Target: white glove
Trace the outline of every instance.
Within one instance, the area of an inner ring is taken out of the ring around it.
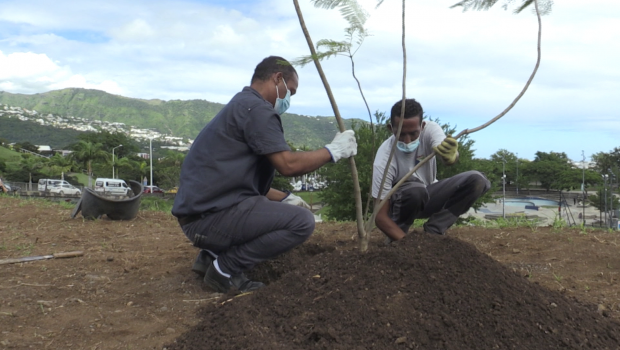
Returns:
[[[291,193],[288,193],[286,197],[281,200],[281,202],[297,206],[303,207],[310,210],[311,208],[309,204],[308,204],[300,197]]]
[[[325,146],[330,153],[334,162],[336,162],[343,158],[348,158],[357,154],[357,145],[355,137],[355,134],[353,130],[347,130],[343,132],[338,132],[335,137],[331,143]]]

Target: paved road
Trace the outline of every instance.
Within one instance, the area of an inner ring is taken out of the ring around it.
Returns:
[[[558,208],[551,208],[541,207],[537,210],[525,209],[525,206],[507,205],[502,205],[501,200],[494,203],[487,203],[480,208],[477,212],[471,209],[462,217],[473,216],[484,220],[486,215],[504,215],[508,216],[516,214],[531,216],[538,216],[541,220],[541,226],[552,225],[555,220],[558,216]],[[571,200],[568,207],[562,206],[562,219],[566,222],[581,224],[583,220],[579,215],[585,213],[586,223],[587,226],[598,225],[599,216],[600,212],[592,206],[573,205]]]

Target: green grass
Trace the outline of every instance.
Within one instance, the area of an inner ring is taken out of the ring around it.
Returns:
[[[0,146],[0,160],[2,160],[6,162],[17,162],[21,159],[20,153]]]
[[[140,210],[160,211],[169,213],[172,209],[174,201],[174,197],[145,196],[141,196]]]
[[[300,197],[306,202],[311,205],[314,203],[315,204],[321,202],[321,193],[320,191],[316,191],[310,192],[305,191],[303,192],[295,192],[294,194]]]
[[[88,177],[86,174],[78,173],[70,173],[69,175],[77,178],[77,181],[82,185],[86,187],[87,185],[88,187]],[[92,181],[94,184],[94,179]]]
[[[322,201],[321,196],[321,192],[319,191],[308,192],[307,190],[302,192],[295,192],[294,194],[300,197],[307,203],[311,205],[320,203]],[[321,215],[321,219],[324,221],[330,220],[327,214],[328,210],[328,206],[324,206],[319,210],[313,213],[316,215]]]
[[[496,228],[519,227],[529,227],[532,231],[536,231],[538,227],[538,223],[537,220],[531,220],[524,217],[514,216],[510,216],[505,218],[500,217],[495,220],[487,220],[470,217],[471,218],[459,218],[455,225],[456,227],[463,226],[475,226],[489,228]]]

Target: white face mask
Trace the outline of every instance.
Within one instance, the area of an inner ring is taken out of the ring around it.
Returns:
[[[290,91],[287,86],[285,81],[283,77],[283,82],[287,90],[287,92],[284,98],[282,100],[279,96],[279,92],[277,84],[276,87],[277,97],[275,103],[274,108],[279,115],[281,115],[286,112],[290,105]]]
[[[397,141],[397,148],[404,153],[412,153],[418,148],[419,144],[419,137],[418,139],[407,144],[401,141]]]

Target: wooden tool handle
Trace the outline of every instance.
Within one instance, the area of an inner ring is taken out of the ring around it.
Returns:
[[[83,256],[84,255],[83,251],[73,251],[69,252],[65,252],[57,253],[53,254],[53,257],[56,258],[67,258]]]
[[[0,265],[9,264],[17,263],[22,262],[23,262],[23,260],[19,258],[9,258],[5,259],[1,259],[0,261]]]

